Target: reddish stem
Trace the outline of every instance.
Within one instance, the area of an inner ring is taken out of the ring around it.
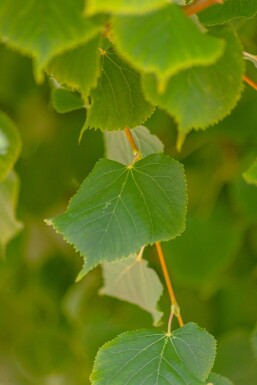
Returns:
[[[198,13],[214,5],[219,4],[223,4],[224,1],[222,0],[199,0],[191,4],[184,7],[184,11],[187,16],[190,16]]]

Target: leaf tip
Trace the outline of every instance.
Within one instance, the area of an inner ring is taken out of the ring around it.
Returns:
[[[44,222],[49,226],[53,226],[53,222],[52,219],[44,219]]]

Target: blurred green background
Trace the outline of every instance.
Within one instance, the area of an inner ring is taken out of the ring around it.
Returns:
[[[0,385],[86,385],[97,349],[104,343],[123,331],[145,327],[152,328],[151,316],[134,306],[108,297],[100,297],[97,293],[102,284],[101,268],[94,269],[80,283],[75,283],[75,279],[83,264],[80,256],[46,225],[43,220],[64,211],[70,197],[74,194],[97,160],[105,154],[101,132],[88,130],[79,146],[78,139],[85,117],[84,110],[63,115],[57,114],[51,106],[49,80],[39,87],[34,81],[31,61],[0,45],[0,109],[8,114],[16,123],[21,133],[23,144],[22,154],[16,166],[16,171],[20,180],[17,215],[25,227],[8,245],[6,259],[0,262]],[[158,109],[145,125],[164,142],[166,152],[178,159],[185,165],[188,183],[189,201],[187,228],[182,237],[164,245],[167,261],[185,321],[193,321],[206,328],[218,341],[218,354],[214,370],[232,379],[236,385],[257,385],[257,364],[251,344],[251,337],[257,318],[257,187],[246,184],[241,175],[255,159],[257,152],[257,93],[246,86],[241,100],[231,116],[218,125],[204,132],[191,133],[180,155],[175,151],[176,131],[174,121]],[[253,19],[246,24],[242,22],[235,24],[246,50],[257,53],[257,21]],[[149,248],[146,254],[151,264],[162,277],[154,249]],[[165,323],[170,308],[166,292],[159,303],[166,315],[162,328],[166,328]],[[256,69],[249,63],[247,72],[257,81]]]

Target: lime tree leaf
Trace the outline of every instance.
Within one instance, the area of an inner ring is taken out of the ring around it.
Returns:
[[[87,0],[86,5],[86,10],[85,8],[86,14],[91,15],[97,13],[106,12],[116,14],[136,14],[148,12],[162,7],[167,4],[167,0],[142,0],[139,2],[136,0],[129,0],[131,1],[123,0]]]
[[[16,219],[15,214],[17,199],[19,188],[19,182],[18,178],[14,172],[11,172],[8,176],[4,181],[0,183],[0,256],[2,259],[5,255],[5,249],[8,243],[22,228],[22,224]]]
[[[243,17],[250,18],[254,16],[257,12],[257,4],[256,0],[224,0],[224,4],[218,4],[208,8],[199,14],[199,18],[202,23],[209,26],[214,25],[223,24],[228,22],[236,18]]]
[[[53,87],[51,91],[51,103],[54,109],[59,113],[65,113],[84,108],[84,103],[79,94],[75,92],[71,91],[66,88],[60,87]]]
[[[233,385],[233,384],[230,380],[225,377],[219,375],[215,373],[211,373],[207,380],[207,385]]]
[[[4,113],[0,112],[0,182],[4,180],[10,171],[13,167],[20,153],[21,149],[21,140],[19,132],[14,124]]]
[[[235,106],[241,95],[243,84],[242,78],[244,70],[244,64],[242,56],[242,48],[236,36],[229,30],[225,30],[219,33],[227,42],[224,54],[215,65],[207,67],[196,67],[181,72],[170,79],[166,91],[162,94],[158,94],[158,85],[154,75],[145,75],[143,79],[143,87],[146,97],[153,103],[157,104],[164,109],[174,117],[178,124],[178,129],[181,136],[185,136],[191,129],[204,129],[223,119]]]
[[[101,38],[99,34],[86,43],[55,57],[50,63],[47,68],[48,73],[61,84],[77,91],[81,92],[85,99],[89,94],[90,90],[97,86],[97,81],[100,71],[100,53],[98,49],[101,44]]]
[[[93,90],[91,94],[92,102],[87,114],[87,119],[84,128],[92,128],[104,130],[123,130],[126,126],[134,127],[143,123],[154,111],[154,107],[147,102],[142,93],[139,75],[120,59],[116,53],[111,48],[103,52],[101,62],[101,74],[97,88]]]
[[[63,0],[61,3],[57,0],[45,0],[41,2],[37,0],[27,0],[25,4],[23,0],[2,0],[0,3],[0,39],[9,45],[35,58],[39,69],[41,69],[48,63],[51,58],[67,49],[87,41],[102,29],[102,17],[91,19],[83,17],[84,0]]]
[[[243,176],[246,182],[250,184],[253,184],[257,186],[257,158],[254,162],[246,172],[244,172]]]
[[[203,385],[214,363],[216,342],[211,335],[194,323],[188,323],[183,327],[174,331],[169,335],[163,332],[158,332],[155,330],[140,330],[123,333],[113,340],[107,343],[98,351],[91,377],[91,381],[93,385],[111,384],[120,385],[126,384],[131,385],[147,384],[148,385],[183,385],[187,384],[194,385]]]
[[[107,295],[135,304],[151,314],[155,325],[157,325],[162,317],[163,313],[158,310],[157,305],[158,301],[159,301],[163,291],[163,287],[155,271],[147,266],[148,262],[135,255],[128,257],[128,258],[113,262],[107,263],[103,263],[102,268],[103,269],[104,285],[100,290],[100,294]]]
[[[256,359],[257,359],[257,326],[256,326],[252,334],[251,339],[251,343],[254,354]]]
[[[106,261],[111,261],[125,257],[136,252],[144,245],[171,239],[181,234],[184,229],[187,200],[186,185],[183,167],[180,163],[163,154],[153,154],[129,166],[125,166],[117,162],[105,159],[100,160],[70,202],[66,213],[48,221],[55,229],[85,257],[84,272],[89,270],[101,262]]]
[[[209,65],[215,63],[222,54],[224,49],[224,42],[220,39],[218,39],[201,32],[189,17],[187,17],[178,5],[172,4],[153,13],[136,16],[115,16],[113,19],[113,29],[115,45],[122,56],[133,66],[143,73],[150,73],[155,74],[159,83],[159,90],[163,91],[168,80],[171,76],[180,71],[198,65]],[[131,31],[137,31],[133,35]]]
[[[108,159],[114,160],[123,164],[130,164],[133,160],[134,156],[130,146],[124,132],[120,131],[115,131],[111,132],[104,132],[105,148],[105,154]],[[145,157],[151,154],[163,152],[164,148],[164,145],[156,135],[152,135],[147,128],[143,126],[140,126],[130,130],[130,131],[141,154]]]

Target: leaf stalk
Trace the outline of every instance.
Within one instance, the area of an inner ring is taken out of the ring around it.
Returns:
[[[191,16],[195,14],[199,13],[207,8],[217,4],[223,4],[224,2],[224,0],[197,0],[197,1],[184,7],[183,6],[184,11],[187,16]]]

